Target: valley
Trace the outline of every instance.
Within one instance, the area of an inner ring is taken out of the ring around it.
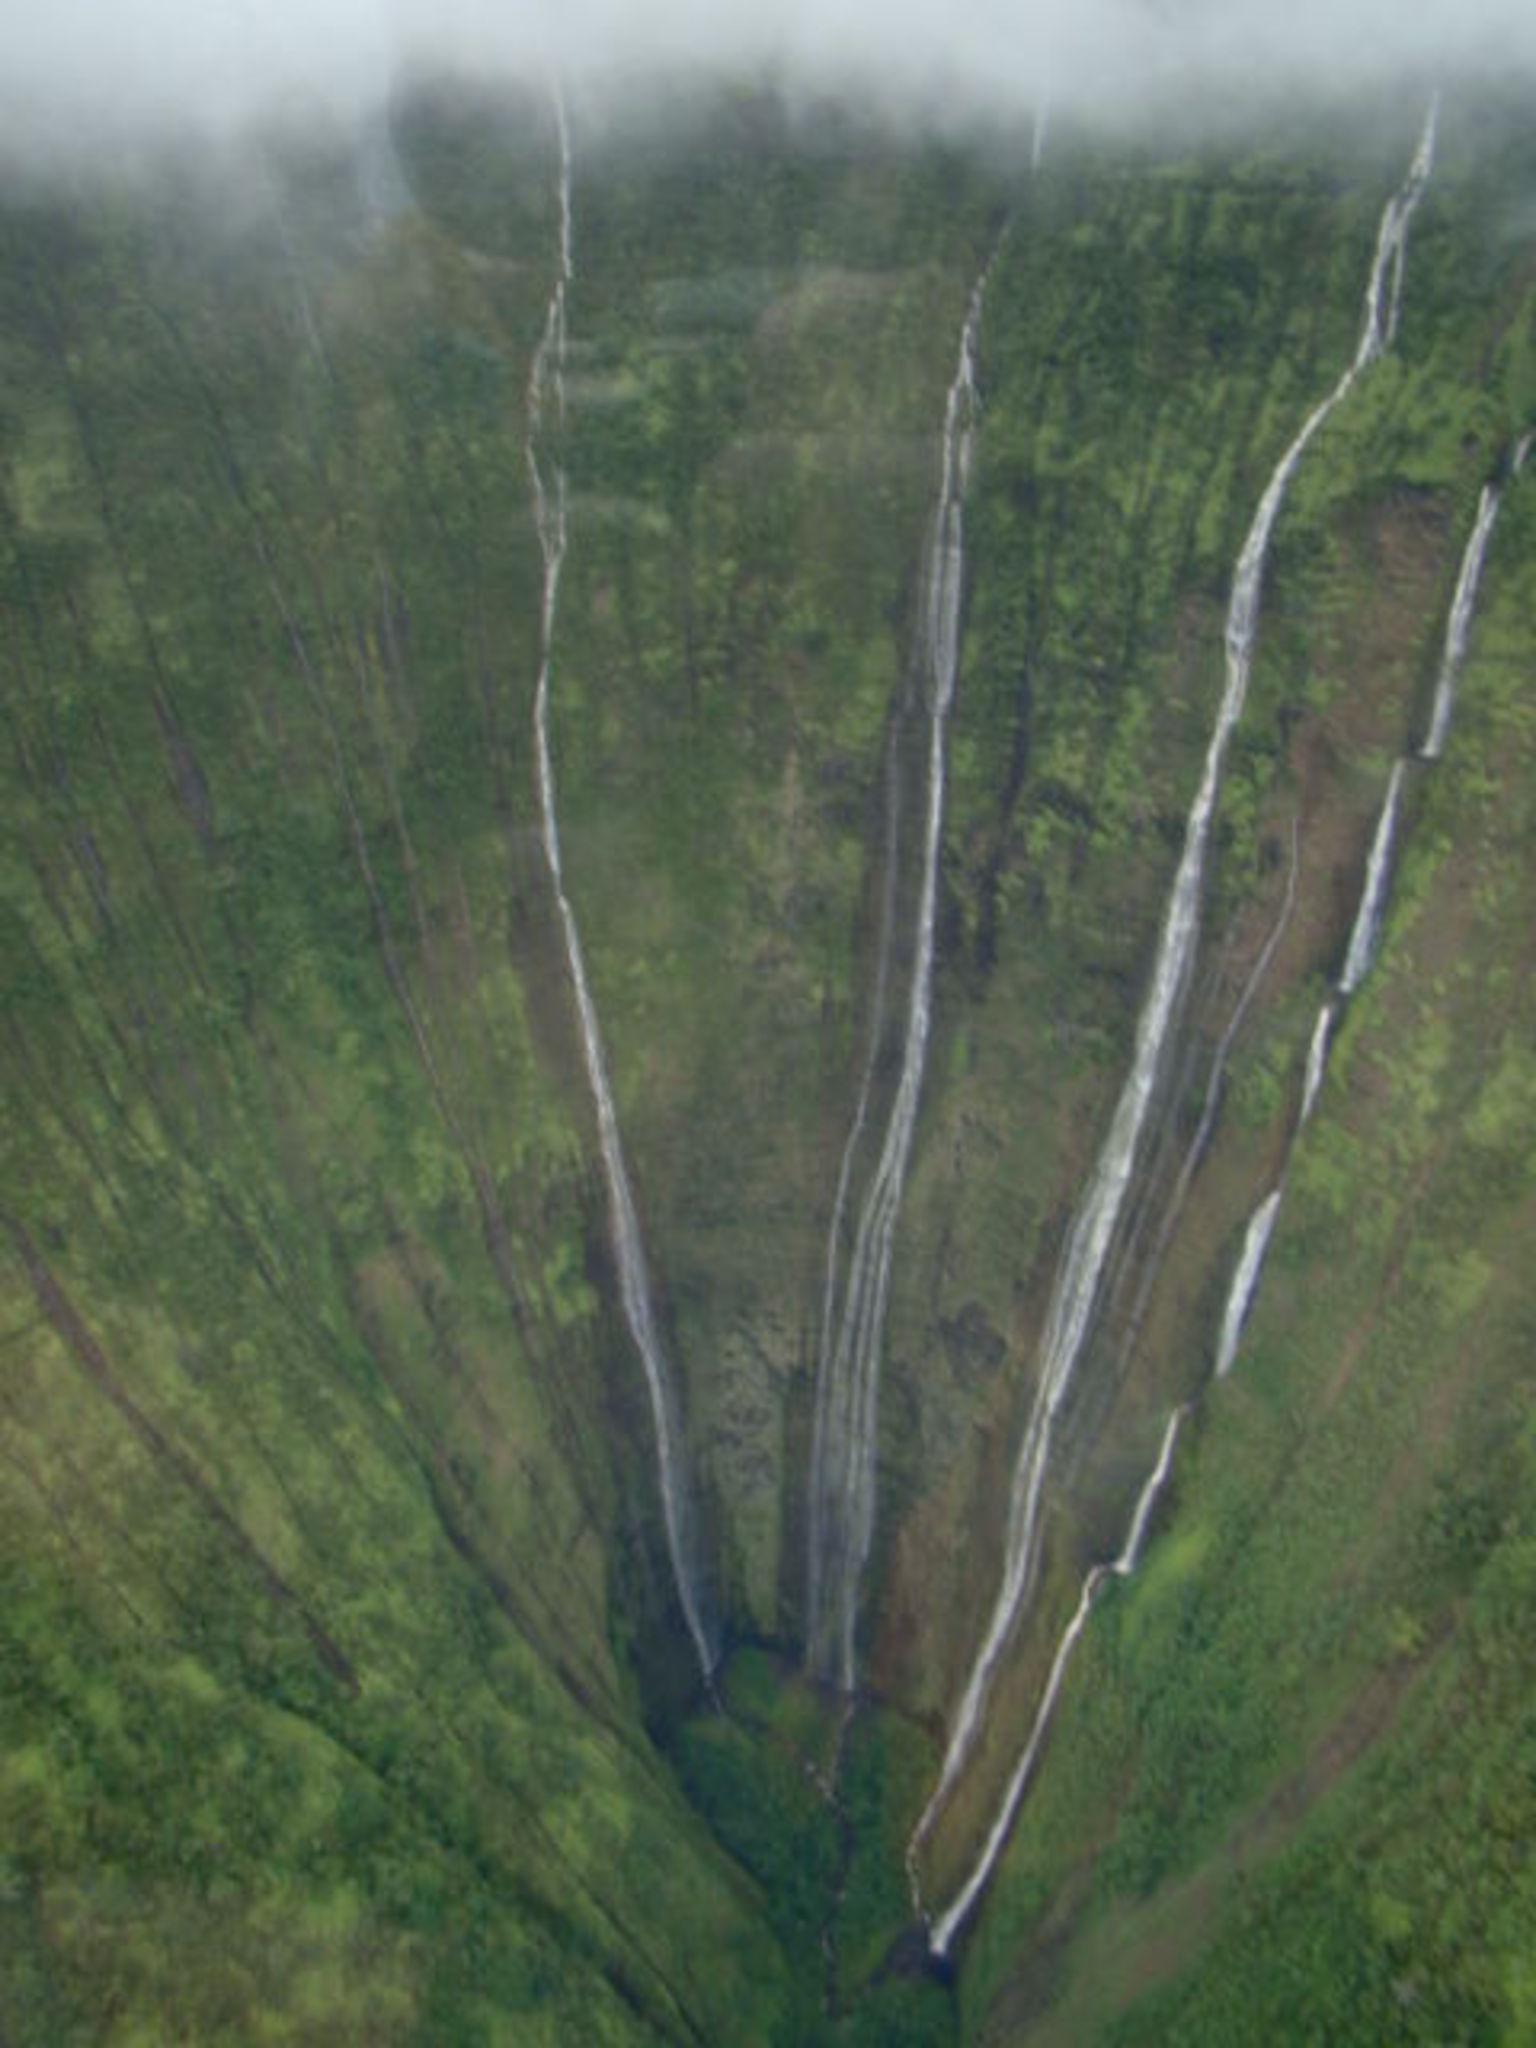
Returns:
[[[358,128],[284,130],[206,158],[167,147],[125,174],[11,172],[0,196],[0,624],[6,749],[0,908],[0,2039],[10,2042],[938,2043],[1518,2039],[1536,2022],[1532,1313],[1536,546],[1536,157],[1519,80],[1424,81],[1330,108],[1263,105],[1187,134],[1079,121],[928,123],[772,84],[657,84],[632,104],[417,75]]]

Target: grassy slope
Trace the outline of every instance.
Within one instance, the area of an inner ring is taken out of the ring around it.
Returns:
[[[373,225],[319,208],[307,311],[268,226],[231,245],[185,197],[168,220],[164,200],[92,218],[46,202],[7,220],[6,585],[9,747],[5,884],[5,2013],[19,2039],[245,2038],[257,2016],[274,2039],[706,2038],[759,2011],[780,1964],[751,1886],[723,1863],[645,1741],[624,1645],[666,1622],[639,1400],[587,1269],[600,1221],[579,1118],[550,1084],[521,967],[538,875],[525,725],[536,585],[519,436],[533,301],[415,219]]]

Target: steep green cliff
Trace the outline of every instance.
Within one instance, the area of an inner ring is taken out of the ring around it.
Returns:
[[[921,1858],[925,1899],[953,1892],[1013,1766],[1086,1566],[1115,1552],[1173,1401],[1200,1396],[1142,1572],[1103,1598],[1071,1669],[1043,1764],[953,1985],[923,1974],[901,1859],[999,1578],[1006,1496],[1062,1236],[1114,1105],[1219,690],[1232,562],[1278,455],[1353,355],[1377,223],[1424,112],[1406,96],[1349,131],[1294,116],[1217,148],[1057,132],[1033,174],[1027,138],[906,136],[849,109],[680,90],[619,125],[576,102],[563,456],[570,491],[550,721],[562,835],[728,1650],[717,1703],[700,1686],[665,1546],[646,1387],[619,1309],[595,1122],[540,832],[533,739],[541,574],[526,456],[528,378],[558,260],[554,119],[539,99],[418,86],[369,132],[8,190],[0,217],[0,655],[6,744],[0,935],[0,2041],[1493,2040],[1534,2027],[1531,1335],[1535,474],[1505,489],[1445,759],[1413,769],[1381,962],[1345,1015],[1234,1376],[1203,1395],[1242,1226],[1286,1155],[1316,1006],[1339,969],[1390,764],[1424,735],[1450,598],[1479,492],[1536,419],[1536,158],[1515,93],[1448,93],[1435,172],[1408,243],[1400,333],[1303,458],[1274,536],[1251,691],[1223,785],[1190,1000],[1048,1491],[1043,1566],[974,1763]],[[968,293],[989,256],[929,1052],[882,1355],[876,1517],[854,1718],[800,1677],[807,1479],[828,1217],[871,1042],[878,1123],[898,1068],[927,748],[917,637],[946,391]],[[1294,908],[1232,1054],[1214,1138],[1160,1259],[1152,1259],[1218,1039],[1292,884]],[[894,906],[885,1007],[875,1006],[886,896]]]

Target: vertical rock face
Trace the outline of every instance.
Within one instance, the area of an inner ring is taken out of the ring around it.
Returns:
[[[840,1169],[830,1232],[822,1347],[819,1355],[808,1501],[807,1667],[817,1676],[853,1691],[859,1594],[874,1532],[879,1379],[895,1241],[921,1093],[932,1020],[932,985],[946,774],[946,729],[956,687],[964,574],[964,497],[971,467],[976,403],[975,358],[984,298],[984,275],[972,290],[959,345],[957,367],[946,400],[938,498],[928,545],[919,626],[929,736],[926,803],[913,954],[900,1072],[878,1161],[864,1193],[838,1305],[843,1213],[849,1174],[868,1108],[867,1072]]]
[[[1127,152],[1042,118],[1008,151],[740,91],[626,114],[422,86],[358,142],[267,153],[259,208],[169,169],[116,192],[0,191],[0,649],[5,833],[0,883],[0,2012],[23,2043],[249,2032],[258,2013],[304,2038],[770,2042],[886,2038],[1097,2038],[1156,1986],[1180,2038],[1231,2039],[1235,1982],[1273,2037],[1385,2038],[1396,2012],[1444,2039],[1513,2027],[1528,1902],[1488,1844],[1523,1840],[1527,1807],[1445,1801],[1444,1785],[1509,1785],[1528,1678],[1519,1520],[1531,1106],[1529,629],[1532,569],[1530,263],[1509,225],[1536,170],[1526,121],[1450,96],[1442,126],[1361,145],[1256,134],[1241,160]],[[965,1999],[904,1977],[908,1843]],[[1481,1950],[1440,1920],[1417,1842],[1474,1898]],[[1192,1913],[1229,1864],[1252,1876],[1253,1921]],[[1123,1985],[1092,1966],[1101,1938],[1136,1962]],[[1368,1904],[1327,1887],[1366,1857]]]
[[[1354,357],[1327,396],[1310,410],[1266,483],[1233,570],[1224,634],[1225,682],[1163,919],[1149,983],[1136,1023],[1133,1057],[1104,1141],[1072,1220],[1052,1289],[1036,1370],[1036,1384],[1010,1490],[1002,1582],[953,1718],[940,1781],[919,1822],[913,1847],[920,1846],[979,1738],[992,1683],[1028,1597],[1036,1560],[1041,1508],[1060,1415],[1095,1322],[1112,1251],[1169,1051],[1182,1019],[1184,998],[1199,946],[1207,856],[1226,757],[1246,702],[1258,628],[1262,588],[1274,527],[1299,464],[1317,434],[1397,331],[1408,225],[1431,169],[1437,108],[1432,104],[1408,176],[1383,210],[1365,294],[1365,313]]]
[[[613,1250],[625,1322],[643,1367],[655,1442],[658,1486],[669,1557],[679,1602],[703,1677],[707,1683],[719,1658],[714,1627],[704,1596],[691,1487],[685,1465],[682,1424],[670,1365],[663,1352],[643,1243],[576,918],[564,884],[553,764],[549,737],[551,680],[560,577],[568,542],[565,466],[558,438],[565,428],[568,291],[573,273],[570,135],[564,103],[557,93],[554,101],[558,138],[558,269],[529,382],[527,456],[543,570],[534,725],[542,842],[557,903],[566,958],[575,997],[583,1056],[596,1112],[600,1153],[608,1188]],[[557,440],[552,456],[546,450],[551,435]]]

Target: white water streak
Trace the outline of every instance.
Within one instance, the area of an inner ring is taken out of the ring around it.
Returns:
[[[1196,1173],[1211,1138],[1221,1100],[1227,1064],[1234,1043],[1283,938],[1294,908],[1299,871],[1299,818],[1292,817],[1290,865],[1281,909],[1218,1041],[1210,1066],[1200,1117],[1172,1191],[1163,1209],[1153,1247],[1146,1260],[1120,1350],[1119,1369],[1123,1374],[1139,1341],[1152,1294]]]
[[[1501,505],[1501,493],[1490,483],[1482,489],[1471,535],[1463,555],[1447,625],[1445,641],[1432,709],[1430,731],[1421,752],[1425,761],[1439,760],[1449,729],[1460,672],[1463,665],[1486,552]],[[1528,432],[1517,442],[1511,457],[1510,478],[1517,481],[1525,466],[1534,438]]]
[[[1407,762],[1401,759],[1395,762],[1370,850],[1365,881],[1338,989],[1345,996],[1355,993],[1371,966],[1377,952],[1390,875],[1391,859]]]
[[[1130,1577],[1139,1562],[1151,1518],[1171,1467],[1174,1449],[1187,1409],[1181,1405],[1172,1412],[1164,1431],[1158,1458],[1137,1500],[1127,1537],[1119,1556],[1108,1566],[1096,1565],[1086,1574],[1077,1608],[1060,1639],[1027,1742],[975,1866],[955,1900],[934,1922],[929,1935],[930,1953],[944,1958],[988,1883],[1009,1834],[1033,1772],[1071,1658],[1102,1584],[1109,1576]]]
[[[895,724],[889,734],[886,767],[884,874],[876,979],[871,1014],[868,1049],[854,1115],[840,1163],[827,1241],[819,1362],[833,1357],[846,1212],[854,1162],[866,1128],[881,1039],[888,990],[891,943],[894,931],[899,828],[900,778]],[[826,1464],[826,1408],[818,1389],[812,1449],[808,1578],[808,1614],[815,1615],[822,1601],[820,1524],[815,1485]]]
[[[1217,1379],[1225,1377],[1233,1364],[1245,1324],[1252,1306],[1271,1236],[1278,1216],[1284,1185],[1269,1194],[1250,1218],[1225,1306],[1218,1340],[1215,1373]]]
[[[1491,485],[1483,485],[1473,529],[1463,555],[1446,630],[1443,653],[1434,696],[1429,734],[1422,749],[1422,758],[1431,762],[1440,758],[1449,729],[1460,671],[1463,663],[1487,546],[1500,509],[1500,493]]]
[[[1307,1056],[1299,1123],[1303,1124],[1311,1117],[1325,1074],[1335,1018],[1335,1003],[1330,999],[1321,1006],[1315,1022]]]
[[[1407,178],[1384,208],[1365,296],[1364,319],[1354,359],[1330,393],[1314,408],[1284,453],[1262,496],[1234,572],[1225,631],[1226,669],[1224,689],[1164,919],[1150,986],[1137,1025],[1133,1063],[1069,1234],[1047,1314],[1033,1403],[1011,1486],[1002,1586],[956,1712],[940,1780],[913,1833],[912,1851],[922,1844],[975,1744],[991,1683],[1021,1613],[1035,1562],[1040,1504],[1057,1421],[1097,1308],[1100,1286],[1148,1116],[1166,1044],[1185,989],[1198,941],[1204,863],[1226,750],[1245,701],[1270,536],[1293,473],[1317,431],[1395,334],[1407,231],[1432,166],[1438,99],[1432,102]]]
[[[610,1219],[625,1319],[643,1364],[655,1436],[666,1537],[680,1602],[704,1677],[710,1678],[717,1657],[700,1590],[691,1503],[684,1472],[681,1425],[670,1372],[660,1344],[638,1220],[622,1148],[616,1112],[574,912],[564,886],[549,731],[551,658],[560,574],[567,546],[565,473],[557,452],[551,461],[548,481],[540,468],[538,445],[553,406],[555,428],[563,427],[565,403],[566,294],[572,276],[570,143],[564,105],[556,96],[559,141],[560,268],[529,382],[527,456],[543,565],[540,665],[535,704],[535,729],[542,840],[559,911],[569,969],[577,1003],[586,1068],[597,1115],[600,1146],[610,1197]]]
[[[931,988],[945,784],[945,734],[956,681],[963,572],[963,503],[971,464],[975,406],[974,355],[986,280],[985,271],[972,292],[961,336],[957,369],[947,397],[940,496],[929,555],[922,620],[929,717],[928,789],[921,891],[902,1065],[883,1146],[860,1215],[835,1346],[824,1345],[819,1367],[810,1487],[807,1667],[848,1691],[855,1683],[855,1635],[859,1591],[873,1536],[879,1374],[895,1231],[909,1162],[931,1025]]]
[[[1408,230],[1433,168],[1439,99],[1438,92],[1432,98],[1419,144],[1403,185],[1388,203],[1380,222],[1376,255],[1368,282],[1365,319],[1353,368],[1357,373],[1395,342],[1399,326]],[[1389,303],[1384,316],[1382,302],[1389,268],[1391,274]]]

